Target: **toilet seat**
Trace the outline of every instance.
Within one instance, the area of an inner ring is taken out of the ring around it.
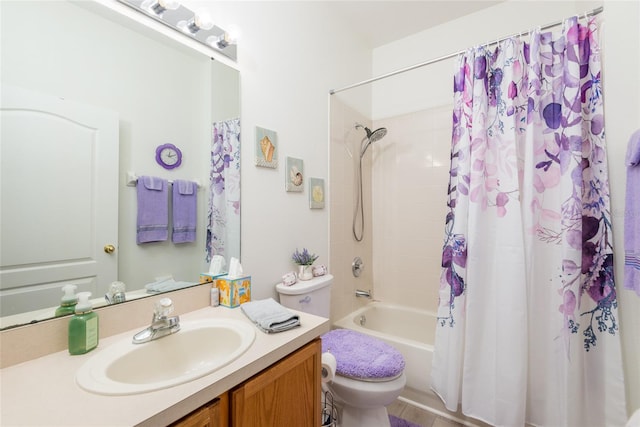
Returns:
[[[385,382],[392,381],[400,377],[404,371],[405,363],[404,358],[400,352],[390,345],[380,340],[353,330],[343,329],[336,329],[326,333],[322,337],[322,351],[331,353],[337,359],[336,374],[340,376],[360,381],[373,382]]]

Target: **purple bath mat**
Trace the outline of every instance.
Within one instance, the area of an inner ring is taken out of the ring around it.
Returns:
[[[391,427],[422,427],[419,425],[400,418],[396,417],[392,415],[389,415],[389,419],[390,421]]]

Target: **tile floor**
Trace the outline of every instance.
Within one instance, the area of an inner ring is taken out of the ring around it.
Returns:
[[[387,407],[388,413],[395,416],[417,424],[423,427],[461,427],[464,425],[448,419],[404,402],[398,400]]]

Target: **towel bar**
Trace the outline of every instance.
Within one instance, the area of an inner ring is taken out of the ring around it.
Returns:
[[[138,177],[135,173],[131,172],[127,172],[126,183],[127,181],[126,185],[130,187],[134,187],[137,185]],[[194,179],[193,182],[195,182],[198,188],[201,188],[201,184],[200,184],[199,180]],[[173,180],[167,180],[168,184],[173,184]]]

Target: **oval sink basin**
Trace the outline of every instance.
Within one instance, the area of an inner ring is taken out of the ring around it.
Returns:
[[[231,319],[209,319],[181,323],[181,330],[173,334],[142,344],[133,344],[130,337],[101,349],[77,371],[76,380],[80,387],[90,392],[107,395],[122,395],[142,393],[167,388],[190,381],[208,374],[228,364],[244,353],[253,343],[255,336],[255,329],[251,324]]]

